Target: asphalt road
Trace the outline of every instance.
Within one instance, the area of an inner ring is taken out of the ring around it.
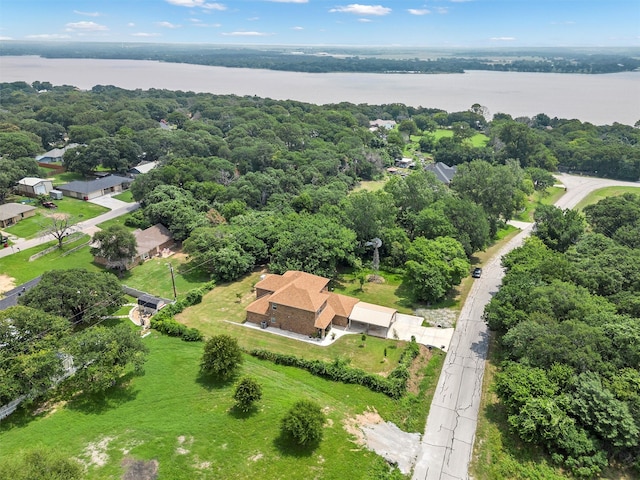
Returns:
[[[528,225],[483,266],[482,278],[475,280],[465,303],[461,311],[431,406],[417,461],[414,469],[413,480],[461,480],[469,478],[468,471],[472,457],[489,336],[488,329],[482,318],[485,306],[498,289],[504,275],[501,265],[502,256],[521,244],[531,232],[532,225]],[[558,180],[567,187],[567,192],[555,203],[562,209],[572,208],[592,191],[609,186],[629,186],[640,187],[640,183],[627,182],[562,174],[557,176]]]

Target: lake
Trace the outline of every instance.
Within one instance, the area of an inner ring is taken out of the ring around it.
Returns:
[[[47,59],[34,56],[0,56],[0,82],[27,81],[48,81],[55,85],[72,85],[82,89],[89,89],[96,85],[112,85],[127,89],[146,89],[150,88],[266,97],[280,100],[289,99],[318,104],[345,102],[375,104],[401,103],[406,105],[439,108],[450,112],[466,110],[475,102],[487,107],[491,114],[502,112],[517,117],[545,113],[551,117],[574,118],[600,125],[617,122],[632,125],[640,119],[640,72],[630,72],[596,75],[471,71],[461,74],[416,74],[306,73],[232,68],[133,60],[61,59]]]

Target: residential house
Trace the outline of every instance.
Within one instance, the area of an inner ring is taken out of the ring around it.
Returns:
[[[394,309],[385,309],[388,321],[382,320],[380,310],[385,308],[365,304],[354,298],[328,291],[329,279],[299,271],[289,271],[281,275],[271,274],[265,276],[255,287],[257,299],[246,308],[248,322],[260,325],[264,328],[271,326],[303,335],[314,336],[324,338],[333,326],[348,328],[353,324],[363,324],[368,331],[370,325],[388,327],[395,318]],[[354,311],[359,312],[357,318],[351,319]],[[382,333],[378,328],[375,333]],[[354,307],[361,305],[358,310]]]
[[[174,246],[175,242],[170,231],[163,225],[159,223],[144,230],[136,230],[134,234],[137,246],[137,252],[135,256],[131,258],[125,268],[129,269],[143,261],[160,254],[165,250]],[[107,259],[99,256],[94,256],[94,262],[101,265],[108,265]]]
[[[438,162],[434,164],[429,164],[425,166],[425,170],[433,172],[439,180],[449,186],[457,170],[457,166],[449,166],[441,162]]]
[[[383,128],[389,130],[393,129],[396,125],[396,122],[393,120],[387,120],[377,119],[369,122],[370,126],[369,130],[374,131],[380,128]]]
[[[395,160],[395,163],[396,167],[401,168],[414,168],[415,166],[415,161],[411,158],[407,158],[406,157],[399,159]]]
[[[25,218],[27,218],[35,215],[36,211],[36,207],[30,205],[15,203],[7,203],[0,206],[0,228],[5,228],[14,224]]]
[[[133,180],[131,178],[114,175],[109,175],[99,179],[88,181],[74,181],[56,188],[66,196],[86,200],[90,200],[106,194],[122,192],[124,190],[128,189]]]
[[[19,194],[31,197],[36,197],[40,195],[48,195],[53,189],[52,181],[35,177],[26,177],[18,181],[17,190]]]
[[[42,155],[36,157],[36,161],[40,164],[45,164],[43,165],[52,164],[61,164],[63,159],[64,154],[69,150],[77,147],[80,145],[77,143],[72,143],[62,148],[55,148],[49,151]]]
[[[159,223],[144,230],[134,232],[137,244],[137,257],[133,260],[145,260],[156,255],[160,255],[163,250],[173,247],[176,243],[172,236],[171,232],[163,225]]]
[[[147,173],[158,166],[158,162],[147,162],[136,166],[132,168],[127,172],[130,176],[134,177],[138,175]]]

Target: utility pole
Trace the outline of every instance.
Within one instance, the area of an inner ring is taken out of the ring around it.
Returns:
[[[175,282],[174,272],[172,264],[169,264],[173,289],[174,295],[174,301],[178,300],[177,299],[177,294]]]

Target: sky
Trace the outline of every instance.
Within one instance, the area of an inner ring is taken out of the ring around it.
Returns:
[[[0,0],[0,40],[132,42],[264,45],[334,45],[437,47],[578,47],[640,46],[640,0],[375,0],[369,3],[351,3],[339,0],[10,0]]]

